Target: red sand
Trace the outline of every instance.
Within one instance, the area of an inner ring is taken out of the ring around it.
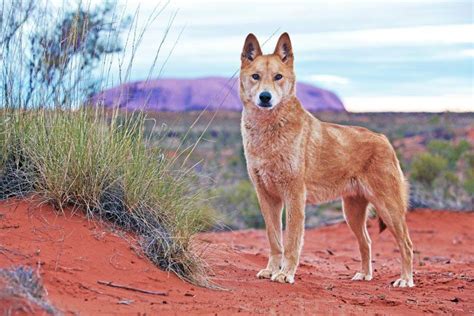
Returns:
[[[355,282],[349,281],[360,265],[356,241],[344,223],[307,231],[301,263],[294,286],[255,279],[256,272],[265,265],[267,243],[263,232],[255,230],[202,234],[198,239],[206,247],[205,256],[213,271],[213,280],[228,290],[222,291],[205,289],[185,283],[174,275],[159,270],[139,254],[132,245],[102,224],[84,219],[81,215],[58,215],[48,206],[38,207],[29,202],[8,201],[0,204],[0,268],[21,264],[39,268],[51,302],[66,314],[135,314],[139,312],[150,314],[232,314],[236,313],[305,314],[320,312],[342,314],[413,314],[421,312],[466,314],[474,312],[474,258],[473,235],[474,213],[439,212],[420,210],[408,214],[408,222],[415,247],[415,289],[394,289],[389,284],[399,275],[399,254],[392,237],[387,231],[379,235],[373,222],[370,228],[373,241],[374,265],[374,280],[370,282]],[[166,292],[166,296],[146,294],[101,285],[96,281],[108,281],[145,290]],[[9,303],[0,301],[3,306]]]

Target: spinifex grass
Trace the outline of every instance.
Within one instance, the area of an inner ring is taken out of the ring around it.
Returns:
[[[70,207],[82,210],[90,217],[105,219],[117,226],[137,234],[144,252],[152,261],[163,269],[174,272],[192,282],[206,285],[206,281],[202,263],[191,249],[192,236],[209,224],[212,219],[198,189],[194,185],[192,173],[182,168],[176,170],[160,147],[147,148],[143,128],[146,118],[141,112],[130,115],[106,114],[86,108],[76,110],[46,109],[22,111],[18,110],[4,110],[1,115],[0,135],[2,177],[9,191],[4,196],[31,193],[61,210]],[[21,173],[21,191],[16,192],[7,185],[12,173]]]
[[[8,299],[12,299],[23,298],[27,300],[28,304],[22,304],[20,303],[3,306],[3,310],[6,315],[15,314],[15,311],[22,311],[25,313],[32,312],[31,306],[29,306],[29,302],[35,304],[42,309],[43,313],[41,314],[60,315],[62,314],[47,300],[47,294],[38,273],[29,267],[17,266],[19,267],[12,267],[8,269],[4,268],[0,269],[0,282],[1,286],[0,291],[0,301],[8,302]]]

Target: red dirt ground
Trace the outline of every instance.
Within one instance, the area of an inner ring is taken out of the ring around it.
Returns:
[[[135,251],[133,246],[101,223],[89,221],[80,215],[58,215],[48,206],[37,207],[31,202],[12,200],[0,204],[0,267],[4,268],[22,264],[39,268],[51,302],[66,314],[100,315],[109,314],[258,314],[313,314],[317,312],[327,314],[414,314],[422,312],[435,313],[474,314],[474,252],[473,241],[474,213],[459,213],[439,211],[419,210],[409,213],[408,222],[415,247],[415,288],[407,289],[391,288],[390,283],[399,275],[399,255],[391,235],[387,231],[379,236],[375,223],[370,222],[374,257],[374,280],[370,282],[355,282],[349,281],[360,265],[356,241],[344,223],[307,231],[301,263],[294,286],[255,279],[255,273],[266,264],[266,238],[263,231],[253,230],[219,233],[206,233],[199,236],[200,244],[207,248],[204,255],[213,270],[213,280],[228,290],[219,291],[200,288],[184,282],[174,275],[159,270]],[[166,296],[145,294],[98,284],[100,280],[147,290],[165,292]],[[0,300],[0,308],[9,302]]]

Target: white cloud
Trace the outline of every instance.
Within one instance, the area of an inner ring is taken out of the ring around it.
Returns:
[[[466,95],[449,95],[427,96],[392,96],[388,95],[384,96],[376,96],[348,97],[343,99],[343,101],[347,110],[353,112],[383,112],[387,111],[398,112],[441,112],[445,111],[460,112],[474,112],[474,94],[468,94]]]
[[[452,45],[453,44],[469,44],[474,42],[474,24],[459,24],[457,25],[440,25],[420,26],[396,28],[388,28],[359,30],[340,32],[313,33],[307,34],[296,34],[292,36],[296,47],[301,50],[306,51],[310,50],[315,51],[319,49],[340,49],[360,47],[404,46]]]
[[[461,50],[459,55],[461,56],[468,57],[474,57],[474,49],[463,49],[465,50]]]
[[[474,24],[418,26],[413,27],[378,29],[359,30],[339,32],[307,33],[296,33],[290,34],[295,52],[301,60],[312,59],[311,55],[317,56],[319,51],[326,50],[336,50],[341,51],[356,48],[411,47],[443,46],[447,47],[458,44],[469,44],[474,42]],[[224,58],[234,58],[239,54],[245,35],[240,36],[222,36],[210,37],[185,36],[178,46],[174,54],[176,56],[190,58],[213,58],[217,60]],[[271,52],[278,37],[276,36],[263,48],[264,52]],[[259,35],[260,42],[264,42],[268,37]],[[466,50],[468,54],[472,52]]]
[[[350,82],[349,78],[344,77],[335,75],[327,74],[320,74],[316,75],[311,75],[303,78],[303,80],[306,80],[316,84],[321,83],[319,84],[336,85],[345,85],[349,83]]]

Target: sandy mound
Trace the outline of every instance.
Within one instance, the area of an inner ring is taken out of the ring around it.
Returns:
[[[474,213],[454,213],[419,210],[409,214],[408,221],[416,251],[415,260],[415,280],[417,287],[413,289],[393,289],[389,284],[399,275],[399,255],[392,237],[389,233],[377,234],[375,222],[370,228],[373,244],[375,274],[373,282],[351,282],[350,278],[360,265],[356,241],[345,224],[341,224],[307,231],[301,264],[295,285],[284,285],[256,279],[255,274],[266,262],[266,239],[263,231],[254,230],[220,233],[207,233],[200,236],[200,247],[205,249],[205,256],[212,268],[215,282],[229,290],[223,291],[204,289],[183,282],[174,275],[158,270],[142,256],[137,248],[101,223],[86,220],[80,215],[59,216],[48,206],[39,207],[24,201],[9,201],[0,204],[0,268],[24,265],[38,268],[52,304],[67,314],[142,313],[152,314],[199,313],[290,313],[299,314],[331,311],[335,313],[412,313],[423,312],[474,313],[474,260],[473,235]],[[8,305],[8,300],[0,299],[0,306]]]

